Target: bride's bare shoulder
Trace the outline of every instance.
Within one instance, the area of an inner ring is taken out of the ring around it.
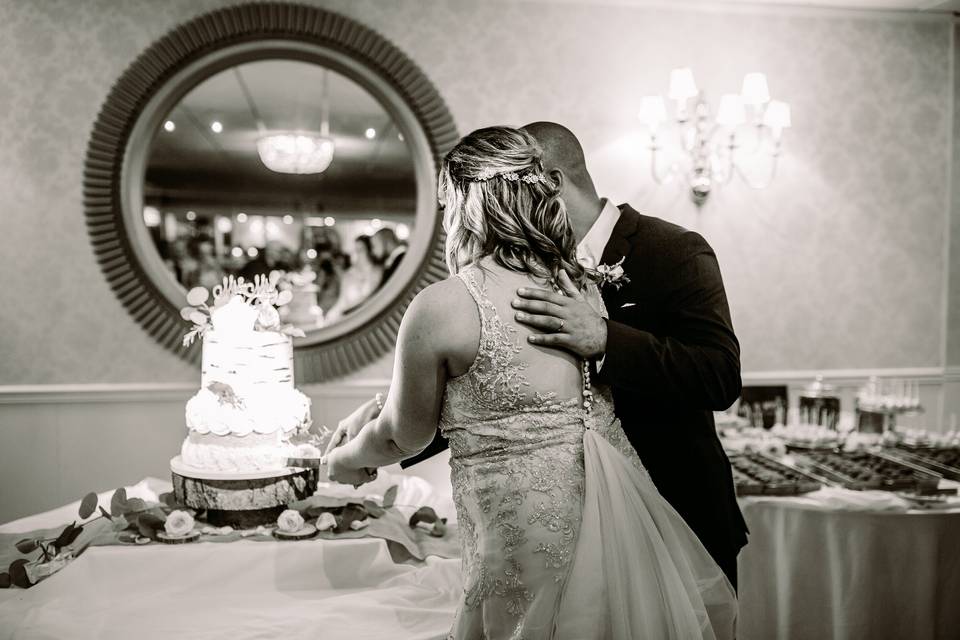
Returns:
[[[447,360],[451,375],[457,375],[469,367],[476,355],[480,334],[480,321],[476,304],[462,281],[454,276],[432,284],[416,295],[405,314],[403,322],[409,329],[418,328],[417,332],[427,337],[432,346]]]

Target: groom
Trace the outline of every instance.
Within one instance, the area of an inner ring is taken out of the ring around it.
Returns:
[[[531,336],[530,342],[548,348],[563,349],[595,363],[596,380],[613,388],[616,415],[662,496],[679,512],[736,588],[737,555],[746,542],[747,529],[736,501],[731,469],[716,432],[712,411],[726,409],[738,398],[741,389],[739,345],[732,328],[727,301],[716,256],[705,240],[697,233],[600,198],[586,168],[582,147],[572,132],[556,123],[536,122],[523,128],[539,141],[544,151],[544,170],[561,181],[561,192],[578,244],[578,258],[588,266],[613,265],[621,261],[625,279],[600,287],[610,320],[602,319],[587,302],[541,289],[520,289],[514,304],[517,320],[542,332]]]

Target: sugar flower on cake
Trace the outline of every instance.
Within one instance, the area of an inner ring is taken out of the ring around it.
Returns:
[[[280,514],[277,521],[278,530],[289,533],[295,533],[301,530],[304,526],[305,522],[301,514],[295,510],[287,509]]]
[[[164,523],[164,528],[167,535],[176,537],[180,536],[184,536],[190,533],[193,529],[195,524],[193,516],[188,512],[180,510],[173,510],[167,517]]]

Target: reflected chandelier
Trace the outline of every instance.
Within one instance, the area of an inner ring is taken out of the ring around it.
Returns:
[[[270,170],[278,173],[295,174],[319,174],[326,170],[333,160],[335,149],[334,139],[329,135],[329,120],[328,71],[324,68],[322,78],[321,129],[319,133],[312,131],[272,131],[266,134],[266,127],[258,121],[261,135],[257,142],[257,150],[262,163]]]
[[[257,140],[257,150],[263,164],[271,171],[290,174],[318,174],[326,170],[333,160],[335,145],[333,139],[322,133],[299,131],[281,131],[262,136]]]
[[[770,99],[766,78],[763,73],[748,73],[744,78],[741,93],[722,95],[715,118],[711,119],[710,109],[689,68],[680,68],[671,72],[668,98],[676,104],[672,119],[677,127],[682,161],[673,162],[664,170],[658,166],[658,152],[662,151],[660,129],[668,120],[664,97],[659,95],[642,97],[639,118],[648,127],[652,177],[658,185],[684,177],[690,188],[691,199],[699,206],[706,201],[714,185],[728,184],[736,173],[752,188],[761,189],[769,185],[775,177],[783,130],[791,125],[790,108],[786,103]],[[750,176],[757,164],[766,165],[763,177]]]

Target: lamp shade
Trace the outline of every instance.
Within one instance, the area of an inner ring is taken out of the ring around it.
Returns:
[[[641,100],[638,118],[653,131],[661,124],[666,121],[666,110],[663,98],[658,95],[654,96],[644,96]]]
[[[743,101],[740,95],[734,94],[726,94],[722,96],[717,112],[716,121],[719,125],[730,126],[736,126],[744,123],[746,119]]]
[[[791,126],[791,114],[789,105],[783,101],[773,100],[767,106],[764,115],[763,124],[773,129],[779,130]]]
[[[675,100],[685,100],[697,96],[699,92],[695,82],[691,68],[679,68],[671,71],[670,77],[669,98]]]
[[[751,105],[762,105],[770,100],[769,92],[766,77],[763,73],[753,72],[745,75],[743,82],[741,94],[744,104]]]

